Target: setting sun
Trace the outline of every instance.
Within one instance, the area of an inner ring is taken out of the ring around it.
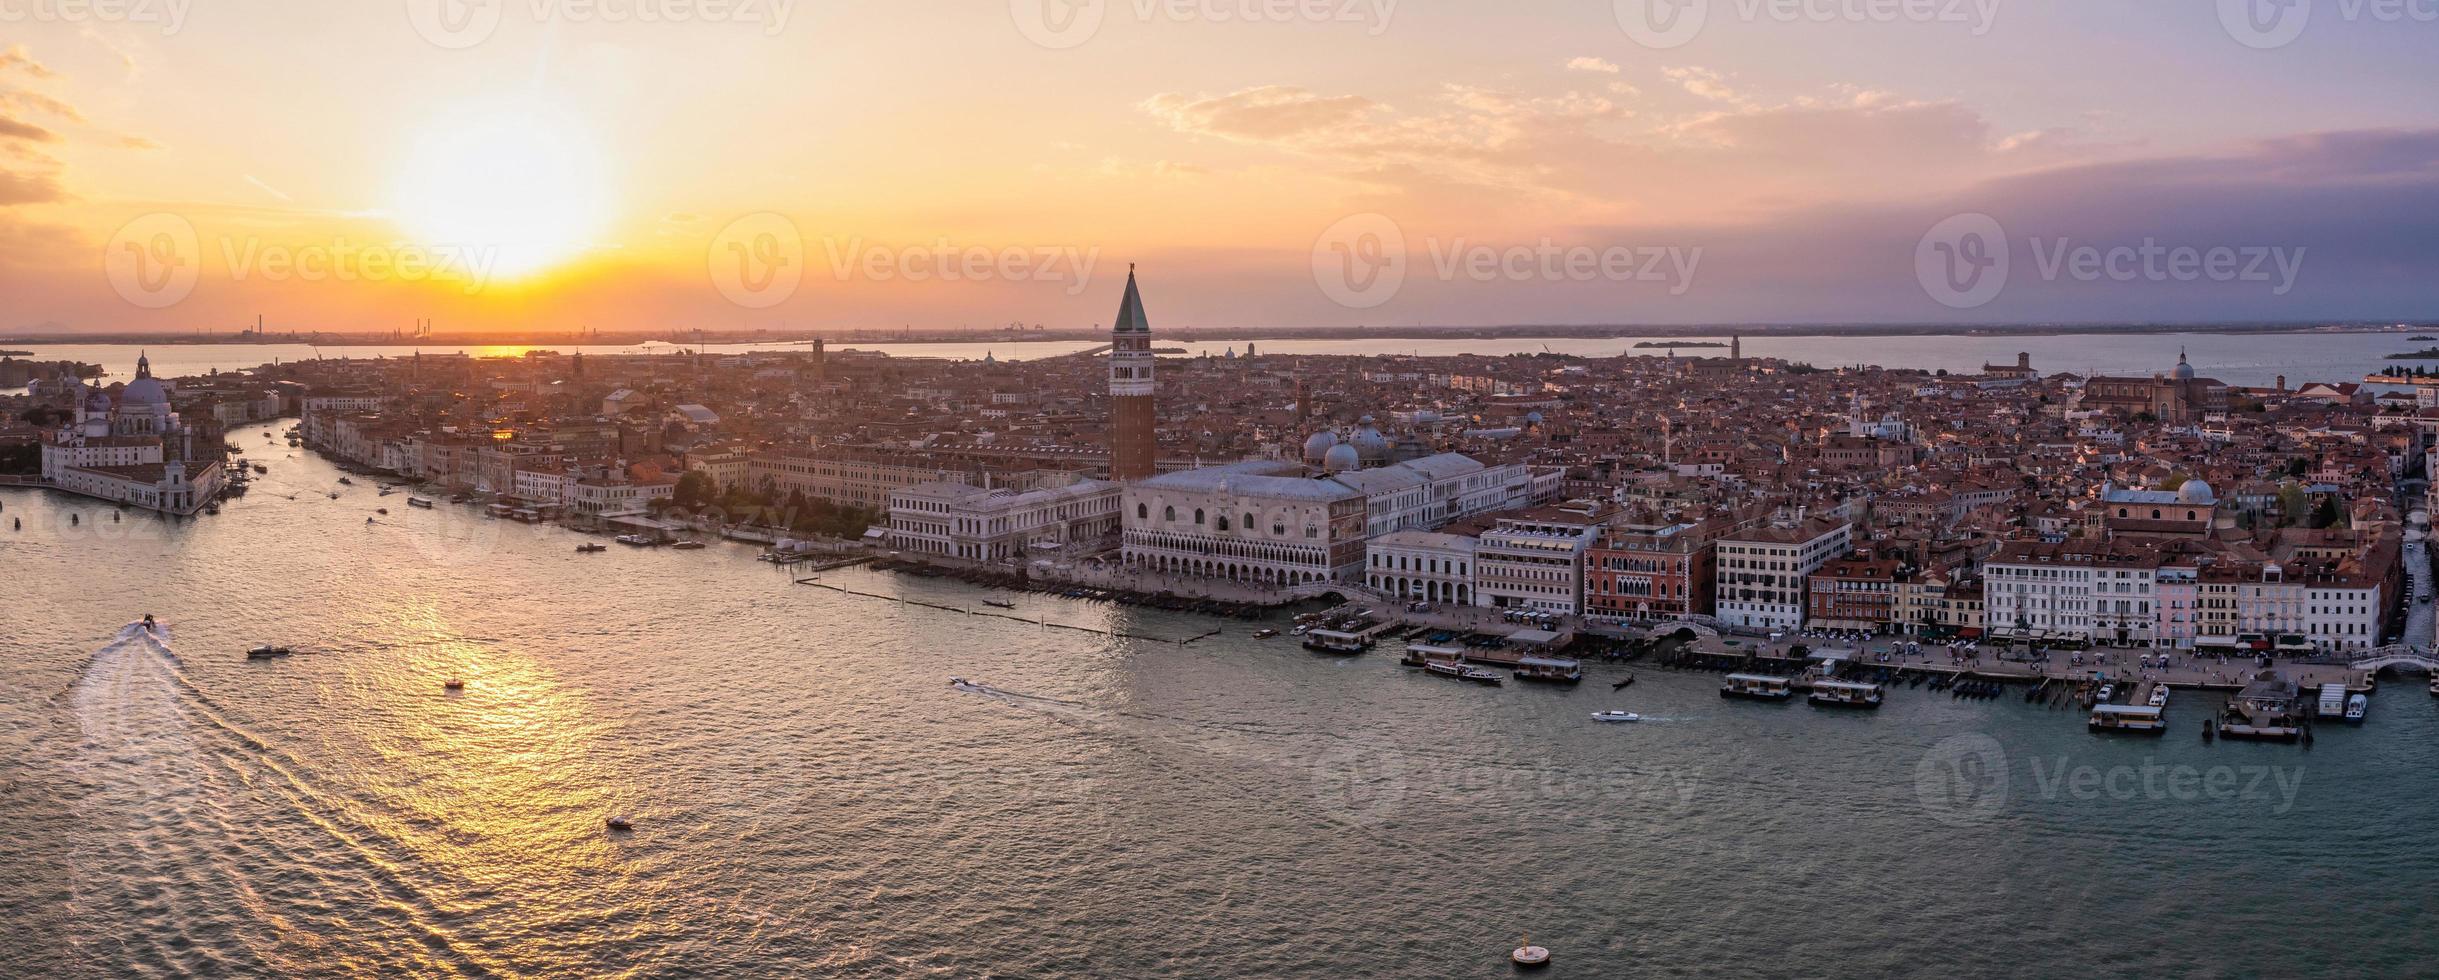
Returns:
[[[598,151],[586,134],[563,118],[543,109],[516,109],[438,120],[416,141],[397,176],[392,201],[392,216],[400,231],[423,248],[462,255],[465,267],[480,276],[516,279],[549,270],[596,246],[610,219],[610,202]]]

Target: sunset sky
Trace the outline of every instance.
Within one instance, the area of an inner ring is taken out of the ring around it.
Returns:
[[[2318,0],[2291,38],[2230,27],[2213,1],[1930,3],[1928,19],[1864,15],[1865,0],[1795,6],[1713,0],[1693,37],[1651,43],[1641,0],[1540,3],[1391,2],[916,0],[835,3],[515,0],[453,12],[461,0],[337,3],[138,0],[124,19],[61,0],[0,0],[0,333],[233,331],[260,314],[279,330],[398,331],[427,316],[443,331],[922,328],[1106,324],[1130,262],[1139,266],[1155,328],[1556,323],[2150,321],[2396,319],[2439,317],[2439,23]],[[1921,280],[1916,254],[1935,225],[1957,214],[1986,214],[2003,227],[2013,258],[2006,289],[1977,304],[1944,303]],[[2269,254],[2269,277],[2077,276],[2048,250],[2150,243]],[[1464,262],[1517,249],[1638,256],[1637,273],[1555,274],[1543,263]],[[1405,263],[1391,288],[1329,289],[1335,262],[1378,263],[1384,226]],[[907,275],[971,262],[980,278]]]

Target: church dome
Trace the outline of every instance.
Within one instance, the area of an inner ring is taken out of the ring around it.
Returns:
[[[2188,380],[2195,378],[2195,371],[2186,358],[2184,353],[2180,351],[2179,360],[2173,372],[2175,378],[2181,380]]]
[[[1312,434],[1303,444],[1303,455],[1306,461],[1317,464],[1323,461],[1324,454],[1341,443],[1335,432],[1324,430]]]
[[[1361,459],[1368,463],[1387,463],[1391,448],[1389,441],[1377,428],[1370,424],[1370,419],[1366,416],[1365,423],[1353,435],[1349,441],[1359,455]]]
[[[2215,502],[2214,489],[2206,482],[2199,479],[2189,479],[2176,491],[2180,503],[2195,504],[2207,504]]]
[[[1354,444],[1339,444],[1328,449],[1323,457],[1323,469],[1331,474],[1361,469],[1363,464],[1362,457]]]
[[[129,383],[123,390],[120,399],[122,407],[130,409],[157,407],[166,407],[170,402],[164,387],[157,381],[149,377],[141,377]]]

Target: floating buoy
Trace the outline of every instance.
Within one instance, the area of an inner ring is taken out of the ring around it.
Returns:
[[[1511,952],[1511,961],[1518,967],[1530,969],[1543,967],[1549,964],[1551,954],[1547,948],[1530,944],[1528,935],[1523,938],[1523,944]]]

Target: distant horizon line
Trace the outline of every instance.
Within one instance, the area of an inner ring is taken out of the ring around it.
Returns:
[[[2034,336],[2110,333],[2376,333],[2439,329],[2439,320],[2384,320],[2151,322],[2070,321],[1998,324],[1785,322],[1772,323],[1420,325],[1388,327],[1153,327],[1164,339],[1213,342],[1230,341],[1383,339],[1713,339],[1749,334],[1757,337],[1888,336]],[[933,344],[1090,342],[1107,338],[1104,328],[1007,329],[933,328],[897,331],[861,327],[853,330],[494,331],[402,337],[368,331],[311,331],[215,334],[171,333],[31,333],[0,337],[0,344],[42,345],[287,346],[368,346],[401,347],[578,345],[595,346],[791,343]]]

